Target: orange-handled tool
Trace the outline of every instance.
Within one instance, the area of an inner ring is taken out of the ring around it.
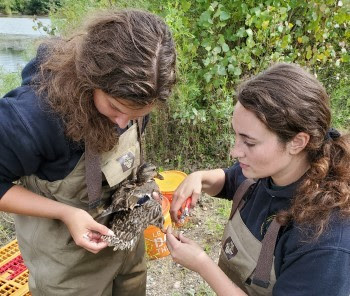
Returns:
[[[190,197],[188,197],[185,203],[185,206],[180,217],[180,223],[184,223],[185,218],[189,216],[189,212],[191,201],[192,203],[192,198]]]

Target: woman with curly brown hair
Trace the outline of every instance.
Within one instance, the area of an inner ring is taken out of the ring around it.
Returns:
[[[37,56],[23,69],[21,86],[5,95],[0,101],[0,210],[15,213],[16,234],[24,261],[29,270],[29,286],[33,295],[145,295],[146,281],[146,271],[143,236],[132,250],[113,251],[100,236],[114,234],[107,227],[107,219],[94,220],[110,203],[112,193],[122,181],[133,176],[141,162],[140,136],[148,120],[148,113],[160,102],[166,101],[175,82],[175,47],[169,28],[159,17],[146,12],[135,10],[112,10],[100,12],[89,18],[85,26],[68,39],[56,38],[47,41],[39,47]]]
[[[296,65],[281,63],[273,66],[242,84],[238,90],[236,103],[233,114],[232,124],[235,135],[235,145],[230,154],[239,161],[230,168],[195,172],[189,175],[174,193],[171,212],[173,219],[177,220],[176,213],[186,198],[192,195],[192,207],[196,204],[202,190],[211,195],[233,200],[231,215],[225,228],[220,257],[218,266],[192,241],[181,235],[177,238],[168,230],[167,243],[174,260],[197,272],[208,282],[218,295],[327,295],[350,296],[350,137],[330,128],[329,100],[325,90],[315,77]]]

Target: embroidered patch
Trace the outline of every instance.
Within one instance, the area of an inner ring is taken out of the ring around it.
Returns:
[[[238,250],[233,242],[231,237],[228,237],[224,243],[223,245],[223,249],[226,256],[228,260],[229,260],[235,256],[238,252]]]
[[[133,167],[134,162],[135,158],[135,157],[132,152],[127,152],[129,153],[125,154],[117,159],[117,161],[121,164],[123,171],[124,172],[128,170]]]

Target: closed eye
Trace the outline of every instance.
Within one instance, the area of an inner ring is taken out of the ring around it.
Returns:
[[[246,142],[245,140],[244,143],[244,144],[249,147],[254,147],[255,145],[256,144]]]

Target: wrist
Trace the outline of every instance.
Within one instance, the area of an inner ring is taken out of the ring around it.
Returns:
[[[75,215],[81,211],[83,211],[83,210],[65,204],[61,204],[57,212],[57,219],[58,219],[65,223]]]
[[[207,269],[211,262],[213,262],[211,258],[208,256],[204,250],[202,250],[199,254],[197,258],[197,267],[195,271],[201,275],[203,278],[203,274],[204,274],[206,269]]]

